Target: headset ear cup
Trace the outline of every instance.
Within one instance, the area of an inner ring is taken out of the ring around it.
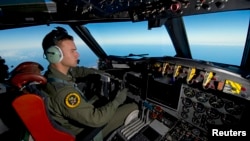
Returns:
[[[46,51],[46,56],[47,60],[51,63],[56,63],[60,62],[63,58],[63,54],[61,50],[58,46],[53,46],[49,47]]]

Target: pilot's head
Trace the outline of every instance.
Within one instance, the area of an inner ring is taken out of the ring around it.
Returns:
[[[44,54],[46,58],[49,62],[53,64],[57,64],[61,63],[67,66],[72,67],[76,65],[77,65],[77,63],[79,55],[77,51],[76,52],[76,47],[72,36],[68,34],[66,30],[64,28],[60,27],[55,27],[57,28],[53,30],[47,34],[44,38],[42,42],[42,46],[44,51]]]

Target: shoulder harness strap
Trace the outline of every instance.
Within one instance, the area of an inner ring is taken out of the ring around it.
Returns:
[[[63,83],[64,84],[73,86],[80,94],[87,102],[87,99],[83,93],[78,87],[76,83],[67,81],[62,79],[56,78],[48,78],[47,80],[48,82],[52,82]]]

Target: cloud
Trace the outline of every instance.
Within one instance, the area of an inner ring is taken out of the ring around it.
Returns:
[[[1,54],[0,55],[1,56],[7,60],[7,59],[22,60],[27,60],[33,58],[38,58],[36,57],[40,56],[42,57],[42,53],[41,52],[36,50],[36,49],[27,50],[19,49],[12,49],[14,48],[8,49],[7,48],[5,49],[0,50]]]

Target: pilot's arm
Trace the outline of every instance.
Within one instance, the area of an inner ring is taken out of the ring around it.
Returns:
[[[60,92],[60,96],[58,100],[58,103],[61,107],[61,109],[63,116],[76,121],[84,125],[86,125],[92,127],[99,127],[104,125],[110,120],[111,120],[119,105],[123,103],[125,101],[126,97],[127,90],[125,88],[121,91],[119,91],[115,99],[104,106],[97,108],[96,108],[91,104],[86,101],[74,88],[68,89],[70,88],[65,88]]]

